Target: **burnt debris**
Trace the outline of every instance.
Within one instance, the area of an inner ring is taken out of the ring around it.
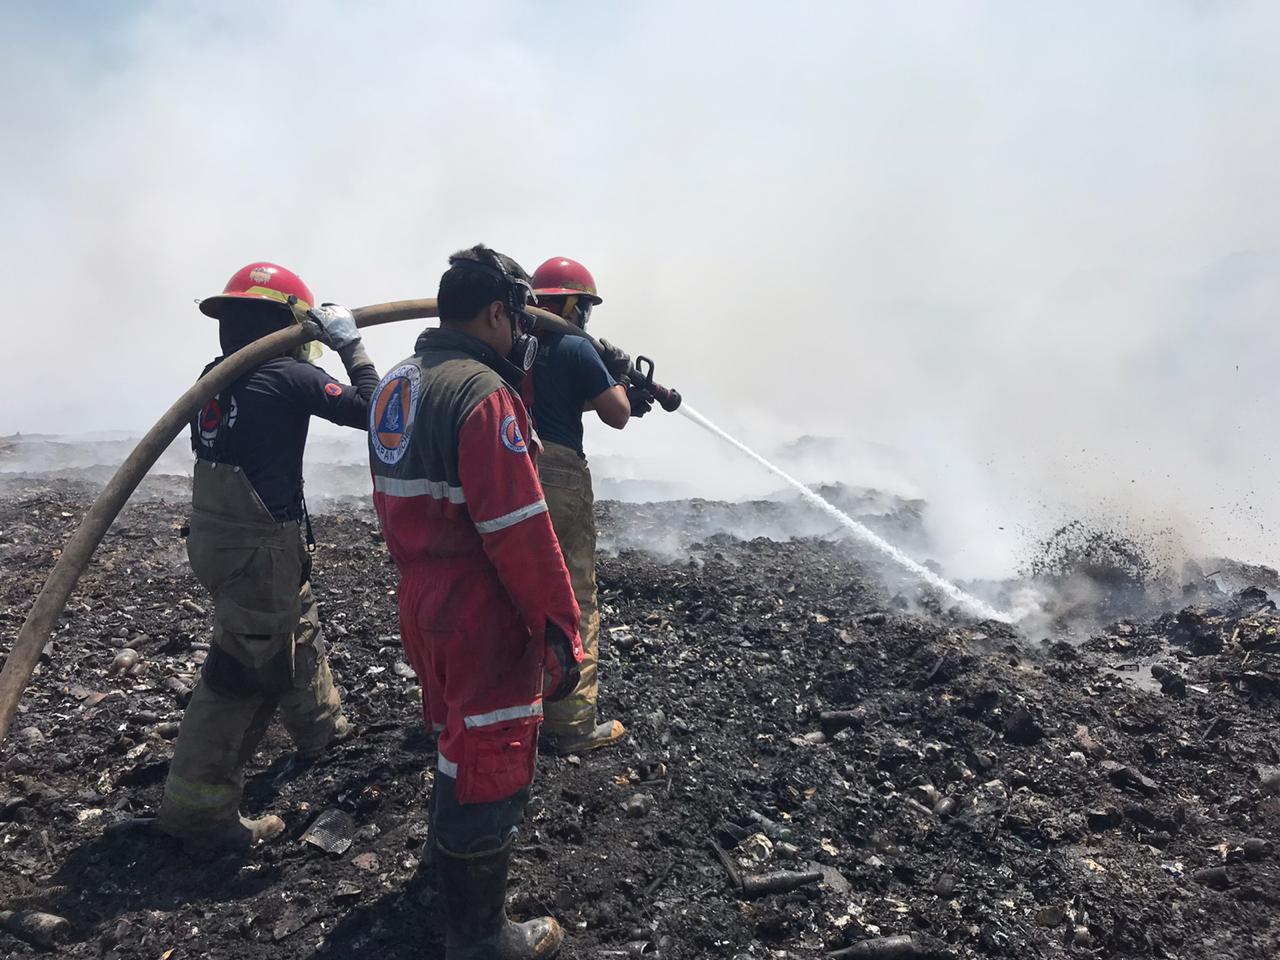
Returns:
[[[1280,618],[1263,590],[1225,589],[1206,578],[1176,607],[1127,603],[1143,592],[1141,562],[1112,551],[1134,574],[1103,580],[1128,605],[1078,645],[896,603],[845,544],[824,536],[782,542],[717,535],[661,553],[627,547],[601,560],[603,710],[626,721],[631,735],[619,749],[570,760],[543,757],[513,869],[512,914],[555,913],[570,932],[568,960],[613,956],[680,958],[957,957],[1260,958],[1280,951],[1280,747]],[[65,614],[0,755],[0,952],[3,956],[301,958],[442,957],[436,891],[420,870],[433,751],[398,641],[393,576],[370,511],[356,505],[319,516],[315,580],[336,676],[359,732],[316,763],[295,762],[285,733],[274,727],[249,770],[245,813],[278,812],[288,830],[245,862],[231,856],[197,862],[156,833],[107,828],[156,810],[180,712],[208,652],[208,602],[189,573],[178,529],[187,507],[176,483],[132,505],[110,533]],[[0,499],[0,622],[11,639],[66,537],[89,502],[85,484],[48,480],[6,486]],[[602,505],[603,534],[620,544],[660,538],[661,506]]]

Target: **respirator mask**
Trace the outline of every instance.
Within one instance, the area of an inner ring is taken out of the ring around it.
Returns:
[[[529,297],[536,301],[530,286],[522,281],[514,281],[525,290],[524,296],[515,298],[521,300],[518,307],[509,302],[507,307],[512,323],[512,347],[506,359],[524,372],[528,372],[533,366],[539,347],[539,342],[533,335],[534,317],[525,310]]]
[[[525,309],[531,303],[538,303],[529,282],[512,275],[496,265],[469,259],[454,260],[451,265],[480,271],[499,278],[504,282],[501,300],[511,322],[512,346],[505,359],[526,374],[532,368],[538,351],[538,341],[533,335],[535,320]]]

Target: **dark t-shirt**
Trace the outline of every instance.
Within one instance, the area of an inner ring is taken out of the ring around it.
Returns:
[[[599,355],[587,339],[576,336],[556,334],[540,337],[540,348],[533,370],[533,417],[540,440],[569,447],[583,455],[583,405],[616,384]]]
[[[366,367],[356,367],[352,374],[359,387],[341,384],[316,365],[284,356],[263,364],[209,403],[191,423],[191,444],[198,459],[239,465],[271,514],[278,521],[301,519],[302,459],[312,414],[343,426],[366,428],[368,399],[379,377],[372,365],[367,366],[373,384],[362,383]]]

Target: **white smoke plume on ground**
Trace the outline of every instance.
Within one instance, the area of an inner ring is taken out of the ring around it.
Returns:
[[[1061,519],[1092,510],[1178,530],[1190,549],[1276,563],[1269,521],[1280,505],[1272,472],[1280,441],[1266,416],[1276,406],[1280,245],[1278,7],[1264,3],[687,4],[262,2],[6,5],[0,12],[3,237],[0,258],[7,341],[0,433],[144,430],[216,350],[213,330],[191,305],[255,256],[294,265],[321,297],[356,304],[432,293],[448,252],[483,239],[532,266],[554,253],[586,260],[604,288],[593,331],[657,359],[659,375],[746,443],[769,450],[801,435],[835,438],[828,459],[808,448],[809,479],[888,484],[929,500],[938,556],[958,576],[1006,574],[1032,539]],[[593,427],[587,442],[601,464],[620,454],[654,484],[682,482],[710,497],[763,495],[776,485],[678,419],[656,412],[620,436]],[[371,332],[369,346],[382,367],[408,353],[415,330]]]

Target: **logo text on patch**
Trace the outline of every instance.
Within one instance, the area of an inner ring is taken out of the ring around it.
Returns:
[[[412,424],[417,410],[421,389],[421,372],[416,364],[408,363],[393,369],[380,383],[370,408],[369,433],[371,449],[378,459],[389,465],[397,464],[408,451]]]

